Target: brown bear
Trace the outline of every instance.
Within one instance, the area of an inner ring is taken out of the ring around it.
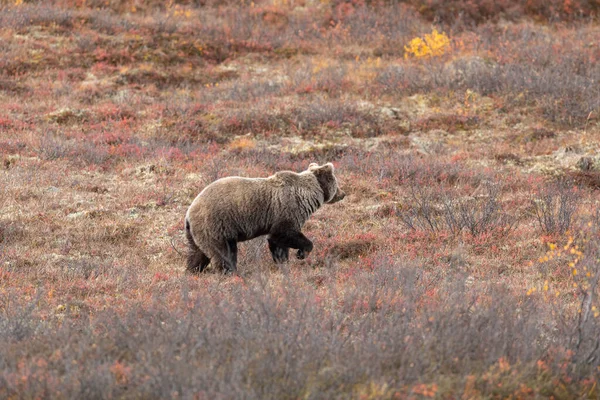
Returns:
[[[289,171],[281,171],[267,178],[226,177],[211,183],[193,201],[186,214],[185,221],[185,231],[190,250],[187,262],[187,270],[193,273],[202,272],[212,260],[213,264],[224,272],[235,273],[237,261],[237,243],[268,234],[268,245],[274,261],[279,264],[289,259],[289,248],[298,249],[297,258],[304,259],[313,249],[313,243],[300,232],[308,217],[325,203],[334,203],[343,199],[346,195],[338,186],[333,164],[329,163],[320,166],[312,162],[307,170],[300,173]]]

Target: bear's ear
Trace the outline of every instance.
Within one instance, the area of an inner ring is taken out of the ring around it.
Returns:
[[[332,163],[328,163],[321,166],[318,165],[314,163],[309,166],[309,171],[317,175],[328,174],[333,174],[334,170],[334,167]]]
[[[333,173],[334,171],[334,167],[332,163],[327,163],[321,166],[316,165],[315,167],[311,168],[311,171],[316,171],[317,169],[319,173]]]

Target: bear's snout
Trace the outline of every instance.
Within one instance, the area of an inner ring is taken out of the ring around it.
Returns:
[[[335,195],[334,196],[328,203],[330,204],[335,203],[344,199],[346,195],[344,191],[339,188],[338,188]]]

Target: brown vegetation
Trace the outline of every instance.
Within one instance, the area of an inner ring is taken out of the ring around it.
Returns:
[[[600,91],[598,4],[593,1],[270,1],[0,1],[0,398],[481,398],[598,397],[600,240]],[[266,176],[283,169],[304,170],[310,162],[333,162],[347,197],[343,202],[323,208],[308,221],[305,231],[316,246],[309,258],[274,269],[264,239],[240,245],[239,276],[227,277],[211,272],[196,277],[185,273],[183,219],[190,202],[206,184],[226,175]]]

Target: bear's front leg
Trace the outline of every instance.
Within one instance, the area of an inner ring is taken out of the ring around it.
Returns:
[[[307,255],[305,251],[301,249],[298,249],[296,257],[300,260],[301,260],[305,259]]]
[[[276,230],[271,234],[270,239],[276,246],[283,248],[289,248],[298,249],[297,256],[298,259],[304,259],[313,249],[313,244],[306,236],[299,231],[290,229],[280,229]]]
[[[313,250],[313,246],[312,242],[308,239],[301,233],[299,233],[305,240],[306,238],[306,242],[303,242],[303,247],[299,247],[297,252],[296,257],[301,260],[305,259],[308,255]]]
[[[285,247],[281,247],[276,244],[271,238],[268,238],[269,249],[272,255],[273,260],[277,264],[286,263],[289,259],[289,248]]]

